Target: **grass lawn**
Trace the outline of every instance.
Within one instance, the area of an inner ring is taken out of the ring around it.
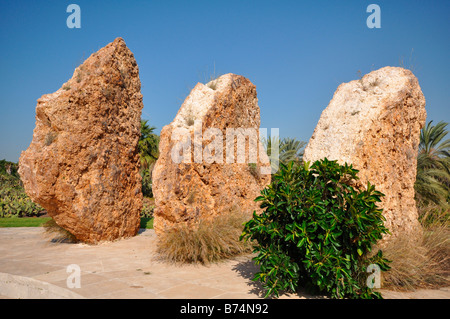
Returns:
[[[37,218],[33,217],[24,217],[20,218],[14,217],[9,218],[0,218],[0,227],[38,227],[43,226],[41,225],[52,218],[49,217],[41,217]],[[140,228],[153,229],[153,218],[141,218]]]
[[[140,227],[140,228],[153,229],[153,218],[141,218]]]
[[[41,225],[52,218],[49,217],[38,217],[40,218],[32,217],[24,217],[20,218],[14,217],[10,217],[12,218],[0,218],[0,227],[36,227],[43,226]]]

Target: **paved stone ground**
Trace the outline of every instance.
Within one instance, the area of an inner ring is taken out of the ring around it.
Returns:
[[[115,298],[124,299],[128,298],[165,299],[178,298],[185,299],[208,298],[233,299],[263,298],[263,292],[260,285],[250,280],[258,269],[251,260],[251,256],[245,256],[208,266],[192,265],[177,266],[158,260],[155,251],[156,237],[153,230],[142,230],[138,236],[120,241],[103,243],[97,246],[82,244],[54,243],[44,236],[43,229],[38,227],[31,228],[0,228],[0,298],[97,298],[102,299]],[[450,299],[450,289],[416,291],[412,293],[403,293],[382,291],[384,298],[441,298]],[[73,264],[78,265],[81,271],[80,288],[68,288],[67,279],[72,274],[67,272],[67,266]],[[280,298],[318,298],[304,293],[283,295]]]

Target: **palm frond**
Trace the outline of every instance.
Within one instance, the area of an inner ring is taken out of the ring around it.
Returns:
[[[421,131],[420,137],[419,152],[417,159],[417,173],[415,185],[416,199],[425,204],[430,203],[447,206],[450,195],[450,139],[443,140],[448,132],[446,129],[447,123],[441,121],[437,125],[433,126],[431,120]]]

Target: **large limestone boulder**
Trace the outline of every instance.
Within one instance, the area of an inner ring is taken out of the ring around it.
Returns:
[[[350,163],[357,169],[362,183],[367,186],[367,181],[375,185],[377,189],[386,195],[382,200],[386,225],[394,236],[407,236],[414,238],[421,232],[414,196],[414,188],[420,132],[426,121],[425,100],[417,79],[409,70],[397,67],[385,67],[368,74],[361,78],[339,86],[327,108],[323,112],[315,130],[304,152],[304,161],[314,161],[326,157],[330,160],[338,160],[341,164],[345,162]]]
[[[259,204],[253,201],[264,187],[270,183],[270,167],[269,160],[259,140],[260,113],[257,101],[256,87],[246,78],[232,74],[226,74],[206,84],[198,83],[183,103],[172,123],[164,127],[161,132],[159,148],[160,156],[154,167],[152,176],[155,201],[154,222],[154,229],[159,234],[181,223],[186,223],[193,227],[201,220],[212,218],[225,214],[241,213],[248,214],[249,220],[254,210],[260,211]]]
[[[80,66],[75,71],[71,79],[62,85],[55,93],[43,95],[38,101],[36,109],[36,125],[33,135],[33,139],[28,149],[22,153],[19,162],[19,171],[27,194],[48,211],[57,224],[70,232],[83,242],[93,243],[127,237],[135,235],[139,229],[140,213],[142,205],[141,178],[138,171],[139,155],[137,147],[140,134],[140,118],[143,105],[140,90],[139,70],[133,54],[127,47],[123,39],[119,38],[92,55]]]

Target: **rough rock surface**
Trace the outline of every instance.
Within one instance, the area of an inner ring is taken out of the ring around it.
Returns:
[[[153,182],[153,191],[155,199],[154,224],[155,231],[159,234],[180,223],[187,223],[194,227],[199,220],[217,217],[222,214],[239,213],[248,213],[249,220],[253,211],[260,211],[259,204],[253,201],[264,187],[270,183],[270,175],[262,170],[270,168],[269,160],[259,140],[260,113],[257,101],[256,87],[245,77],[232,74],[226,74],[206,84],[198,83],[185,100],[172,123],[164,127],[161,132],[159,148],[160,156],[156,163],[152,174]],[[236,140],[227,137],[234,129],[241,130]],[[239,137],[245,138],[245,128],[250,135],[257,138],[246,138],[245,144],[239,143]],[[184,150],[180,147],[181,143],[190,147]],[[231,141],[228,146],[226,140]]]
[[[139,153],[137,147],[140,134],[140,118],[143,105],[140,90],[139,70],[133,54],[127,47],[123,39],[118,38],[92,55],[80,66],[76,68],[72,78],[54,93],[43,95],[38,101],[36,109],[36,123],[31,144],[27,150],[22,152],[19,163],[19,171],[27,194],[37,203],[44,207],[57,224],[70,232],[83,242],[94,243],[101,241],[118,239],[135,235],[139,229],[140,213],[142,207],[141,178],[139,174]]]
[[[417,79],[409,70],[397,67],[385,67],[368,74],[361,78],[339,86],[328,106],[323,112],[304,153],[304,160],[313,161],[326,157],[330,160],[336,160],[340,163],[351,163],[358,171],[362,184],[367,185],[367,181],[375,185],[377,189],[386,195],[382,200],[382,205],[386,219],[385,225],[390,229],[392,236],[412,236],[421,232],[414,197],[414,190],[420,129],[424,126],[426,118],[425,100]]]

